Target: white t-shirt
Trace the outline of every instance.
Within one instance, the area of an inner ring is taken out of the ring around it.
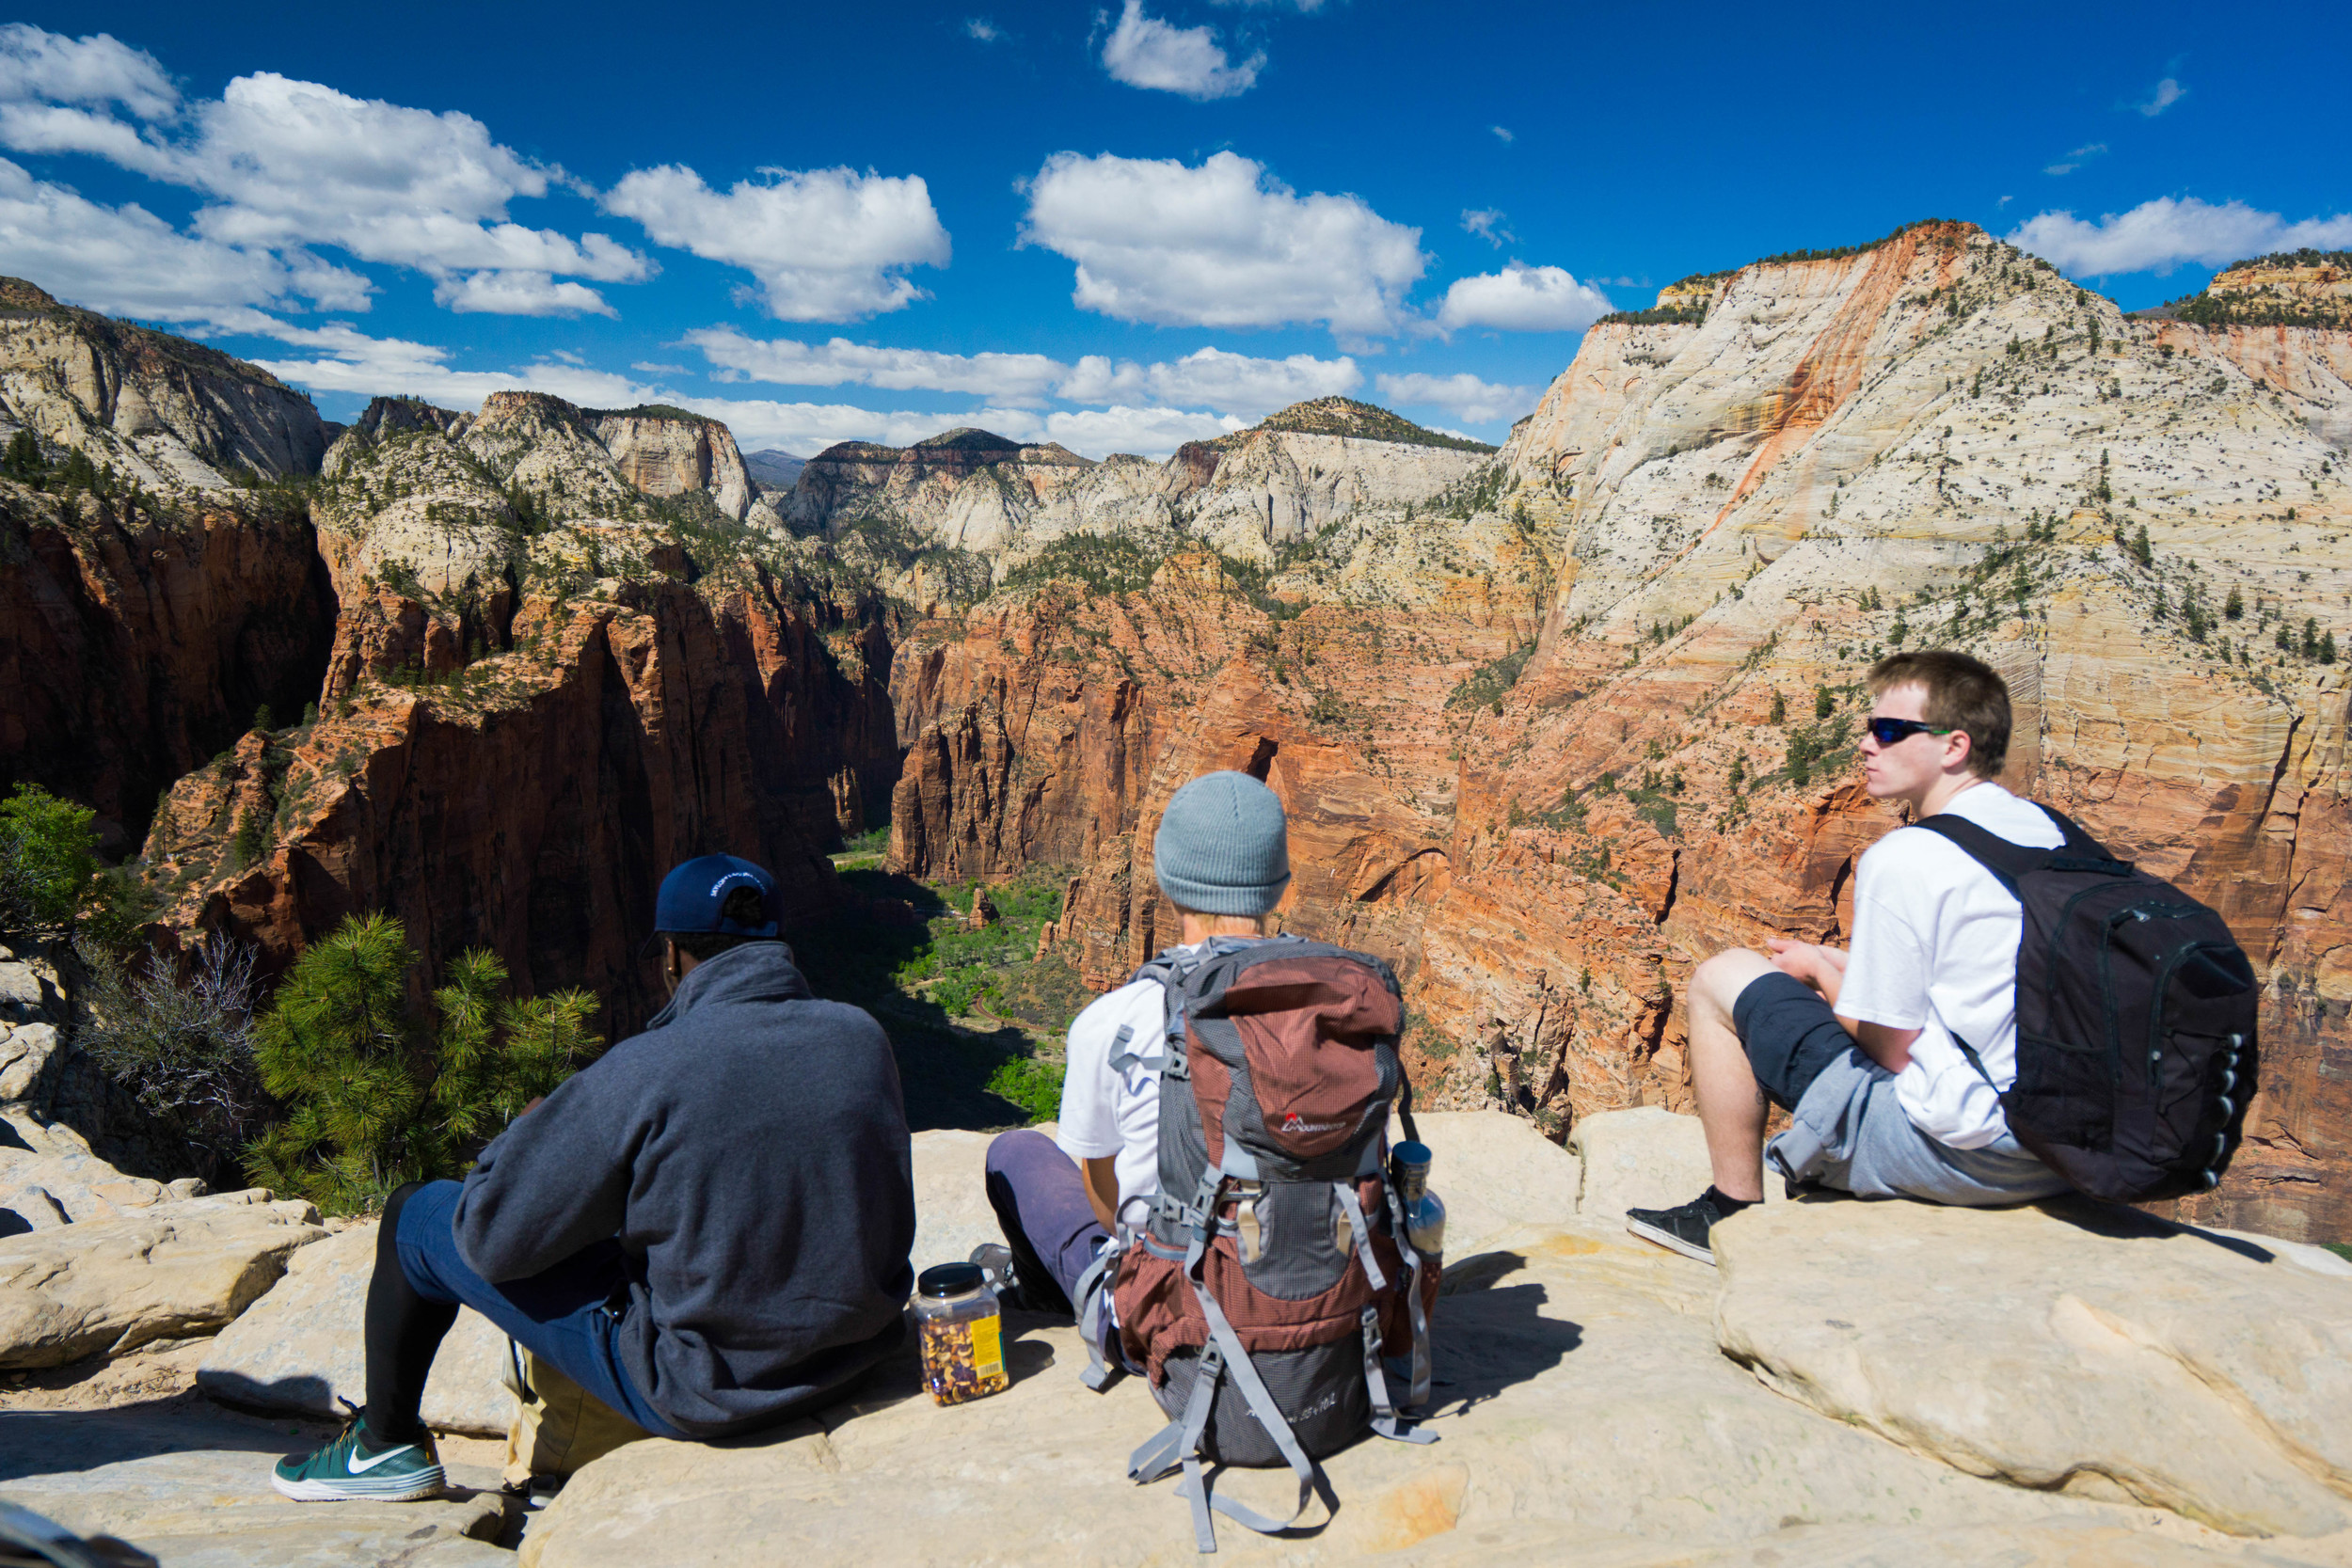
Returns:
[[[1974,1047],[1994,1081],[2006,1089],[2015,1079],[2015,958],[2022,927],[2022,907],[1987,870],[1950,841],[1930,832],[1903,829],[1888,834],[1863,854],[1857,873],[1852,941],[1835,1010],[1846,1018],[1923,1032],[1911,1047],[1911,1063],[1896,1078],[1897,1100],[1917,1129],[1953,1148],[1973,1149],[1992,1145],[2009,1131],[1995,1092],[1953,1042],[1955,1035]],[[1943,808],[2012,843],[2033,847],[2058,847],[2064,835],[2045,812],[1988,780],[1964,788]]]
[[[1129,984],[1094,1000],[1075,1018],[1067,1034],[1065,1078],[1057,1144],[1075,1161],[1115,1156],[1121,1216],[1131,1223],[1141,1223],[1142,1212],[1128,1208],[1135,1198],[1151,1199],[1158,1194],[1157,1144],[1160,1092],[1157,1064],[1163,1053],[1166,1000],[1163,985],[1149,977]],[[1131,1051],[1152,1065],[1136,1062],[1120,1070],[1110,1068],[1111,1057]],[[1124,1043],[1118,1043],[1122,1026],[1130,1031]]]

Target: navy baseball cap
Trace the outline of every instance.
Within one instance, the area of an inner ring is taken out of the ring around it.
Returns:
[[[775,882],[769,873],[754,863],[731,855],[716,854],[692,859],[676,866],[664,879],[658,896],[654,929],[659,933],[715,933],[771,939],[778,937]],[[766,920],[756,925],[723,918],[721,911],[727,895],[742,886],[758,889]]]

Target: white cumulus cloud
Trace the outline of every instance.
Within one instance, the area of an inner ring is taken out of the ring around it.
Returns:
[[[435,300],[456,312],[538,316],[568,316],[590,313],[617,317],[617,312],[594,290],[579,282],[553,279],[548,272],[495,269],[469,273],[442,280],[435,290]]]
[[[1222,413],[1258,415],[1305,399],[1348,392],[1360,384],[1361,375],[1352,358],[1323,359],[1303,354],[1274,360],[1206,346],[1175,361],[1142,364],[1098,356],[1085,356],[1073,365],[1042,355],[1011,353],[954,354],[930,350],[859,344],[837,337],[825,343],[757,340],[724,326],[690,331],[682,341],[700,350],[714,367],[714,379],[806,386],[867,385],[886,389],[971,393],[1018,407],[1053,399],[1092,404],[1152,402],[1209,406]]]
[[[1539,395],[1534,388],[1489,384],[1468,372],[1443,376],[1415,372],[1379,375],[1375,382],[1384,399],[1400,406],[1431,405],[1447,408],[1471,423],[1490,423],[1514,419],[1534,405]]]
[[[268,251],[246,249],[183,233],[135,203],[116,208],[95,203],[64,187],[36,179],[18,164],[0,158],[0,272],[27,278],[71,303],[111,314],[170,322],[222,322],[255,307],[288,308],[304,299],[333,309],[364,309],[368,285],[360,276],[305,256],[297,266]]]
[[[1436,316],[1437,325],[1443,331],[1480,326],[1511,331],[1579,331],[1614,308],[1599,289],[1555,266],[1531,267],[1514,261],[1501,272],[1460,278],[1451,284]]]
[[[631,172],[602,198],[608,211],[637,220],[658,243],[742,268],[757,278],[767,309],[779,320],[850,321],[902,309],[922,293],[903,274],[915,265],[946,266],[950,257],[949,238],[931,204],[925,180],[837,168],[805,171],[766,170],[762,182],[740,181],[725,193],[714,191],[691,168],[675,165]]]
[[[18,22],[0,27],[0,103],[43,102],[98,107],[118,104],[141,120],[158,119],[177,111],[181,94],[158,60],[103,33],[75,40]]]
[[[415,109],[262,71],[234,79],[216,100],[184,103],[157,61],[102,34],[77,40],[18,24],[0,30],[0,144],[20,151],[87,153],[207,198],[189,226],[198,238],[237,250],[272,252],[292,275],[324,269],[309,247],[332,246],[359,261],[413,268],[435,279],[446,303],[484,310],[509,303],[527,313],[610,311],[599,293],[580,284],[528,287],[529,274],[625,283],[651,275],[648,259],[602,234],[569,235],[512,221],[510,203],[543,197],[564,175],[503,147],[470,115]],[[365,309],[362,280],[337,308]],[[159,264],[155,292],[168,294],[170,273]]]
[[[2307,247],[2334,248],[2352,246],[2352,215],[2341,214],[2289,223],[2280,214],[2263,212],[2237,200],[2216,205],[2195,198],[2158,198],[2119,214],[2104,214],[2096,223],[2076,217],[2071,211],[2042,212],[2006,235],[2010,244],[2044,259],[2073,276],[2101,277],[2147,271],[2166,275],[2185,262],[2215,266],[2265,253]]]
[[[1021,243],[1048,248],[1077,262],[1073,301],[1084,309],[1126,320],[1175,325],[1244,327],[1316,321],[1351,335],[1391,331],[1399,320],[1401,296],[1424,270],[1419,230],[1389,222],[1353,195],[1296,195],[1255,162],[1232,152],[1215,153],[1194,168],[1178,161],[1052,154],[1027,186],[1029,206]]]
[[[1262,52],[1237,63],[1232,61],[1210,26],[1181,28],[1144,13],[1140,0],[1126,0],[1120,20],[1104,42],[1101,63],[1114,80],[1141,88],[1168,91],[1201,102],[1239,95],[1252,87],[1266,60]]]
[[[755,340],[729,326],[688,331],[682,341],[700,350],[716,368],[713,378],[805,386],[867,385],[887,389],[961,392],[1015,401],[1038,400],[1068,375],[1069,366],[1046,355],[993,352],[968,356],[929,350],[863,345],[837,337],[823,344]]]
[[[1294,403],[1353,391],[1362,381],[1353,358],[1321,359],[1303,354],[1277,359],[1251,356],[1206,347],[1174,361],[1144,365],[1096,356],[1083,356],[1056,393],[1064,400],[1099,404],[1144,395],[1169,404],[1201,404],[1228,414],[1260,416]]]

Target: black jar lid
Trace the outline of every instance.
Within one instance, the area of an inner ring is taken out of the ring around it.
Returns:
[[[934,1266],[924,1271],[918,1278],[918,1293],[926,1297],[948,1298],[980,1289],[984,1283],[984,1274],[979,1265],[968,1262],[951,1262]]]

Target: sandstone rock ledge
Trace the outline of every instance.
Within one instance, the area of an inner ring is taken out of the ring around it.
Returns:
[[[2344,1529],[2343,1391],[2352,1285],[2260,1245],[2188,1265],[2178,1259],[2213,1243],[2167,1227],[2089,1228],[2070,1211],[1958,1214],[1908,1204],[1793,1203],[1742,1218],[1727,1279],[1574,1212],[1587,1176],[1581,1162],[1500,1113],[1422,1117],[1453,1215],[1450,1276],[1437,1328],[1442,1442],[1425,1449],[1369,1440],[1328,1462],[1343,1506],[1318,1532],[1277,1543],[1222,1524],[1223,1559],[1323,1564],[1391,1552],[1411,1562],[2027,1564],[2352,1563],[2352,1535],[2246,1543],[2216,1529],[2311,1538]],[[1161,1424],[1147,1390],[1130,1379],[1097,1397],[1076,1380],[1085,1356],[1073,1329],[1018,1319],[1008,1325],[1013,1386],[1004,1396],[941,1411],[921,1395],[911,1354],[884,1367],[855,1402],[758,1439],[709,1447],[646,1440],[594,1463],[528,1528],[523,1568],[740,1562],[1156,1563],[1194,1559],[1187,1513],[1168,1481],[1140,1491],[1123,1479],[1123,1455]],[[1799,1361],[1804,1336],[1750,1326],[1837,1318],[1874,1326],[1902,1322],[1906,1303],[1977,1299],[1991,1302],[1931,1359],[1887,1327],[1854,1378],[1866,1392],[1907,1375],[1926,1404],[1940,1385],[1963,1390],[1936,1410],[1946,1428],[1983,1446],[2038,1393],[2014,1366],[2036,1352],[2074,1398],[2071,1411],[2031,1429],[2042,1460],[2142,1443],[2172,1454],[2167,1484],[2063,1493],[2027,1467],[1967,1463],[1963,1441],[1927,1443],[1858,1396],[1794,1399],[1819,1359]],[[2208,1412],[2146,1404],[2134,1379],[2057,1367],[2042,1329],[2069,1285],[2096,1278],[2102,1304],[2141,1294],[2171,1305],[2181,1345],[2195,1339],[2194,1302],[2212,1307],[2200,1344],[2236,1379]],[[1601,1126],[1581,1143],[1608,1154],[1600,1205],[1680,1200],[1684,1151],[1641,1157]],[[951,1256],[978,1215],[932,1225],[932,1197],[956,1205],[955,1180],[977,1192],[982,1138],[964,1136],[923,1158],[924,1257]],[[2299,1485],[2267,1470],[2285,1503],[2251,1510],[2237,1473],[2256,1461],[2194,1458],[2253,1429],[2302,1470]],[[1232,1472],[1218,1483],[1260,1507],[1287,1512],[1285,1474]],[[1692,1130],[1652,1117],[1662,1138]]]

